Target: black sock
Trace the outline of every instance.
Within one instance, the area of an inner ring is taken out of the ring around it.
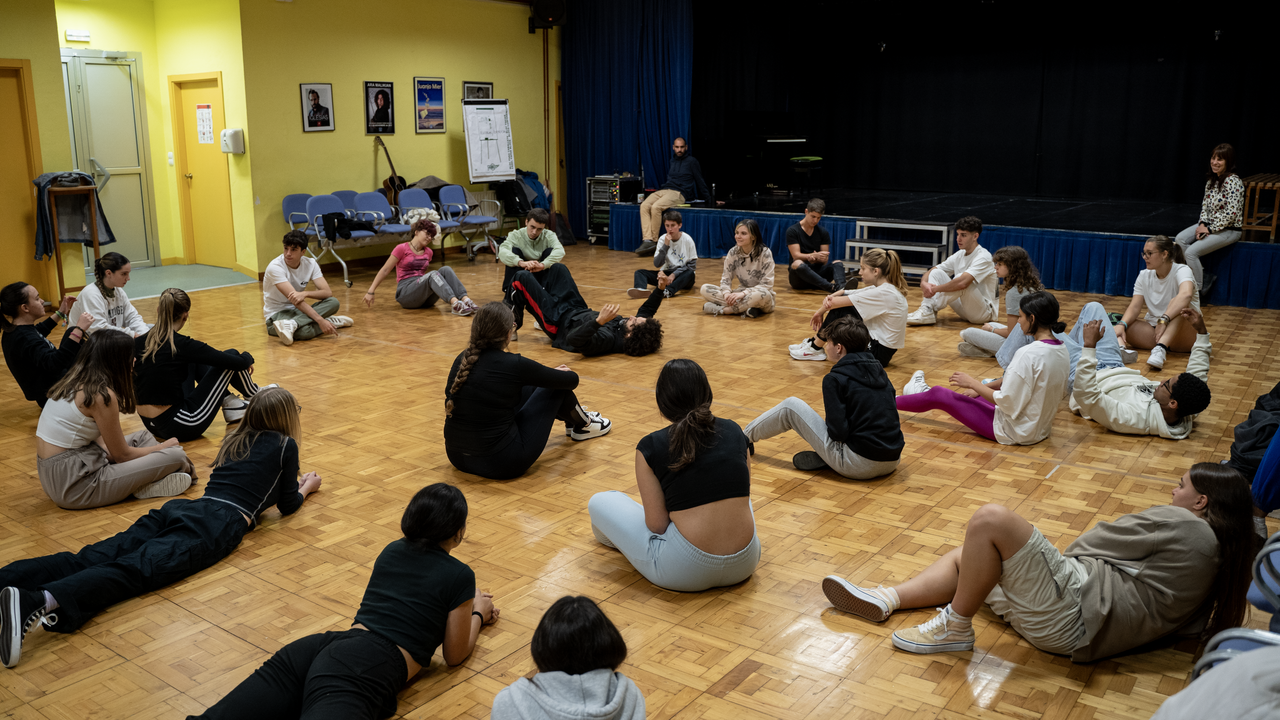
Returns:
[[[1156,347],[1165,349],[1167,353],[1169,349],[1168,346],[1163,343],[1157,343]]]

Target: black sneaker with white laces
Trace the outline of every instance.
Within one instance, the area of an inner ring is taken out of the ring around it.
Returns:
[[[23,590],[15,587],[7,587],[0,591],[0,664],[7,668],[15,667],[21,658],[21,647],[26,634],[40,624],[51,625],[57,622],[57,616],[45,611],[45,599],[43,593],[38,591]]]

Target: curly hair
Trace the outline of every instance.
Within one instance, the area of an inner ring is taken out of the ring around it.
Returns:
[[[965,216],[955,222],[955,229],[958,231],[972,232],[976,234],[981,234],[983,227],[981,220],[975,216]]]
[[[1206,409],[1211,400],[1211,392],[1206,383],[1198,377],[1190,373],[1184,372],[1177,376],[1177,379],[1170,391],[1170,399],[1177,402],[1176,413],[1179,419],[1191,415],[1199,414]]]
[[[1005,281],[1006,288],[1015,288],[1021,292],[1026,293],[1039,291],[1044,289],[1038,271],[1023,248],[1013,245],[1000,247],[993,255],[993,263],[1005,265],[1008,271]]]
[[[482,352],[489,349],[505,347],[514,324],[514,312],[502,303],[496,301],[485,304],[475,314],[472,321],[470,341],[468,346],[461,355],[458,370],[452,383],[447,390],[445,403],[446,417],[451,417],[454,407],[454,397],[468,378],[470,371]]]
[[[623,351],[626,355],[636,357],[652,354],[661,348],[663,339],[663,328],[660,320],[649,318],[646,322],[633,326],[623,340]]]
[[[411,233],[415,235],[419,232],[426,232],[429,240],[434,239],[438,233],[438,226],[432,221],[424,217],[414,222],[411,228]]]

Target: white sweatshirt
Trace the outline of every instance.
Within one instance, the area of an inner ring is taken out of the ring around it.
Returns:
[[[89,329],[90,333],[109,327],[124,331],[135,337],[146,332],[149,328],[127,298],[123,288],[115,288],[112,298],[106,298],[96,284],[91,284],[81,291],[69,313],[69,326],[76,325],[81,314],[88,312],[93,316],[94,320]]]
[[[1192,429],[1194,415],[1185,416],[1172,426],[1166,423],[1161,408],[1154,398],[1153,391],[1160,383],[1146,378],[1136,369],[1120,367],[1097,371],[1096,348],[1086,348],[1082,350],[1077,366],[1074,388],[1069,405],[1072,411],[1117,433],[1141,435],[1158,435],[1167,439],[1179,440],[1188,437]],[[1210,335],[1206,334],[1197,335],[1186,371],[1207,382],[1211,350]]]

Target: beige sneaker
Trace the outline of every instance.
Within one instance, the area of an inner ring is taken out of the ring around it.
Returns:
[[[891,612],[888,602],[873,592],[853,585],[843,579],[833,575],[825,577],[822,583],[823,593],[836,609],[862,617],[875,622],[881,622],[888,618]]]
[[[974,645],[975,635],[971,622],[962,629],[954,628],[950,605],[944,608],[932,620],[917,626],[896,631],[892,636],[893,646],[906,651],[921,654],[945,652],[972,651]]]
[[[179,495],[191,487],[193,480],[191,474],[180,472],[170,474],[159,480],[144,486],[133,493],[136,499],[147,499],[161,497],[169,497]]]

